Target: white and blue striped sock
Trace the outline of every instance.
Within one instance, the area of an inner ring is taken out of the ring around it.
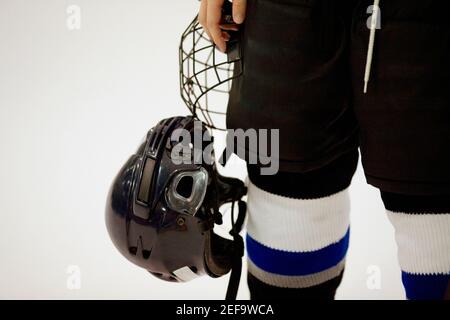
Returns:
[[[307,288],[319,285],[339,276],[343,272],[349,241],[349,221],[350,203],[347,189],[327,197],[306,200],[289,198],[277,195],[264,191],[250,182],[248,193],[248,210],[249,218],[247,226],[248,233],[247,238],[248,266],[250,274],[262,282],[272,286],[283,288]]]
[[[439,300],[444,298],[450,282],[450,214],[428,214],[395,212],[387,210],[388,217],[395,229],[396,240],[398,247],[398,253],[400,266],[402,270],[402,279],[405,289],[407,298],[411,300]]]

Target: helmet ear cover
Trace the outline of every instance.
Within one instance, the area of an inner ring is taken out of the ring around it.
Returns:
[[[201,168],[197,171],[183,171],[176,173],[169,185],[166,193],[168,205],[172,210],[192,215],[196,214],[200,208],[204,200],[207,191],[208,173],[204,168]]]

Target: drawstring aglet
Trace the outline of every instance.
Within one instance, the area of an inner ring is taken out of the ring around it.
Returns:
[[[377,26],[379,11],[379,6],[380,0],[374,0],[371,24],[370,29],[370,33],[366,63],[364,79],[364,94],[366,94],[368,89],[368,85],[370,78],[372,65],[373,57],[375,42],[375,37]]]

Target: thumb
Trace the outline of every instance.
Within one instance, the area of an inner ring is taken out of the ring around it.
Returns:
[[[238,24],[240,24],[244,22],[246,14],[247,0],[233,0],[232,4],[233,8],[233,20]]]

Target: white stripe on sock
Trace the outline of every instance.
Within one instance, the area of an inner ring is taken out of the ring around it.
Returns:
[[[450,271],[450,214],[411,214],[392,212],[388,210],[387,213],[388,217],[395,229],[395,235],[398,248],[398,253],[400,266],[403,271],[414,274],[448,274]]]

